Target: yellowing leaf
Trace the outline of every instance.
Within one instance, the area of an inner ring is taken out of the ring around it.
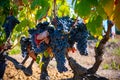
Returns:
[[[114,22],[117,28],[120,29],[120,15],[118,15],[114,20]]]
[[[114,5],[114,0],[101,0],[101,5],[102,3],[105,13],[106,11],[107,16],[111,17],[112,13],[113,13]]]
[[[68,16],[70,12],[70,7],[66,1],[57,1],[58,12],[57,13],[59,17],[66,16]],[[58,4],[58,2],[59,2],[59,3]]]
[[[116,5],[113,17],[114,17],[114,22],[116,26],[116,28],[117,26],[119,30],[120,28],[120,0],[119,1],[117,5]]]
[[[66,3],[65,5],[61,5],[59,8],[58,12],[58,16],[65,16],[69,15],[70,9],[68,5]]]

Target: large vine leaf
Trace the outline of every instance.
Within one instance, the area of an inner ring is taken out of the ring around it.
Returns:
[[[99,4],[96,6],[96,10],[97,12],[102,18],[107,19],[107,16],[105,11],[104,10],[104,9],[101,4]]]

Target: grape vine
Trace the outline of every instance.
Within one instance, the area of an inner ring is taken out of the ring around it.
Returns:
[[[78,20],[77,24],[73,27],[74,22],[75,23],[74,19],[70,18],[67,16],[60,18],[56,17],[56,22],[53,21],[52,24],[55,25],[56,23],[57,27],[54,29],[51,25],[50,27],[48,22],[45,22],[37,24],[36,29],[31,29],[28,31],[30,35],[30,41],[28,41],[28,44],[29,42],[30,43],[32,48],[31,49],[32,51],[33,49],[36,54],[43,53],[45,52],[43,51],[46,51],[48,47],[51,47],[56,61],[57,63],[57,68],[60,73],[67,71],[67,69],[65,65],[66,60],[65,59],[65,54],[69,52],[66,50],[70,47],[74,47],[72,46],[76,43],[75,42],[77,43],[77,48],[79,51],[81,55],[88,55],[87,50],[87,44],[88,32],[86,27],[84,23],[82,23]],[[36,37],[36,35],[40,35],[39,34],[44,32],[45,31],[47,30],[49,33],[48,37],[50,41],[47,45],[44,40],[42,43],[41,40],[37,40]],[[23,46],[22,45],[23,44],[25,44],[27,45],[27,42],[26,42],[22,41],[24,42],[22,43],[21,44],[21,47],[24,47],[20,49],[23,51],[23,55],[24,54],[28,53],[26,52],[26,48],[24,48],[28,46]],[[26,41],[28,40],[26,39],[24,40]],[[30,42],[31,40],[31,44]]]

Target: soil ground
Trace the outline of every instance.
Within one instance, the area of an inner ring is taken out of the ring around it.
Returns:
[[[120,47],[120,41],[116,42],[109,42],[106,44],[105,51],[103,58],[104,59],[97,72],[97,74],[99,74],[101,76],[108,78],[110,80],[120,80],[120,70],[118,69],[114,69],[110,66],[113,62],[115,62],[115,63],[120,65],[120,56],[114,54],[114,49]],[[41,75],[39,65],[35,62],[32,67],[33,73],[33,75],[31,76],[27,76],[22,72],[24,71],[18,70],[14,67],[14,66],[12,62],[8,61],[7,60],[7,65],[6,70],[4,76],[4,80],[39,80],[40,78],[40,73]],[[89,55],[87,56],[81,56],[77,50],[75,53],[71,53],[70,51],[69,55],[73,57],[78,63],[87,68],[89,68],[93,65],[95,61],[94,58],[95,54],[94,52],[95,42],[94,40],[90,40],[88,45],[88,49]],[[50,78],[50,80],[68,80],[72,78],[73,76],[72,69],[71,71],[70,67],[66,61],[66,65],[68,69],[68,71],[63,73],[59,73],[56,68],[56,63],[54,57],[50,62],[48,66],[48,71]],[[21,62],[23,59],[21,55],[22,54],[19,54],[15,55],[9,55],[14,58],[19,62]],[[29,65],[31,60],[33,59],[29,58],[25,64],[25,66],[28,66]],[[116,65],[113,65],[113,67],[116,67]],[[117,39],[119,38],[120,39],[119,35],[117,38]],[[106,65],[110,65],[109,66],[105,66]],[[105,67],[107,68],[105,69],[104,67]]]

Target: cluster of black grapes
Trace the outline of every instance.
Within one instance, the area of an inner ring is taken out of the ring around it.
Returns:
[[[77,48],[80,54],[83,55],[88,55],[87,48],[87,41],[89,34],[88,36],[88,32],[85,24],[78,21],[76,27],[72,28],[70,32],[70,37],[68,43],[69,41],[70,47],[74,47],[73,46],[76,41],[77,44]]]
[[[77,23],[78,24],[74,25],[75,23],[75,19],[70,18],[67,16],[60,18],[56,17],[56,21],[57,27],[56,29],[62,32],[66,33],[66,31],[69,37],[68,38],[68,42],[70,47],[74,47],[73,46],[75,43],[76,41],[77,45],[77,49],[78,49],[80,54],[83,55],[88,55],[87,48],[87,44],[88,32],[85,24],[81,22],[80,21],[78,18]],[[53,23],[54,25],[56,24],[54,23]]]
[[[39,54],[37,53],[43,53],[48,47],[48,45],[44,42],[42,42],[39,46],[38,48],[36,42],[36,37],[35,36],[40,33],[44,32],[46,30],[50,33],[54,32],[54,28],[49,26],[48,27],[49,23],[47,22],[42,22],[44,23],[39,23],[36,27],[36,29],[31,29],[29,30],[30,38],[32,43],[31,43],[33,48],[35,52],[35,53]]]
[[[21,23],[12,15],[11,15],[7,17],[6,18],[3,25],[6,35],[6,39],[9,37],[15,26],[15,25]]]
[[[31,42],[30,38],[22,37],[21,36],[20,42],[22,54],[23,57],[26,57],[28,54],[27,50],[28,46],[30,49],[32,46],[31,47]]]
[[[67,68],[65,66],[65,55],[67,51],[67,49],[69,46],[67,39],[67,36],[60,31],[59,30],[55,30],[53,34],[50,35],[50,41],[51,39],[49,46],[50,44],[50,48],[51,47],[54,54],[54,56],[56,60],[57,64],[57,68],[60,73],[67,71]]]
[[[56,17],[56,21],[58,22],[52,22],[53,25],[57,24],[57,27],[55,28],[51,27],[48,22],[39,23],[36,27],[36,29],[30,29],[29,31],[31,43],[30,43],[32,47],[32,48],[35,52],[35,53],[39,54],[37,53],[42,53],[49,47],[53,48],[52,49],[53,54],[54,52],[54,56],[56,60],[57,64],[57,68],[60,73],[63,72],[67,71],[67,68],[65,66],[65,54],[67,53],[67,49],[70,47],[74,47],[73,46],[76,41],[77,45],[77,48],[79,51],[81,55],[88,55],[87,50],[87,44],[88,32],[86,27],[84,23],[81,23],[79,20],[77,23],[75,26],[76,27],[72,27],[75,22],[73,21],[76,21],[68,17],[64,17],[60,18]],[[42,42],[39,46],[39,47],[37,46],[35,38],[36,38],[35,35],[41,33],[45,31],[46,29],[49,33],[49,38],[50,40],[49,44],[47,44],[44,42]],[[23,52],[27,53],[25,51],[25,50]],[[27,44],[26,42],[25,44]]]

